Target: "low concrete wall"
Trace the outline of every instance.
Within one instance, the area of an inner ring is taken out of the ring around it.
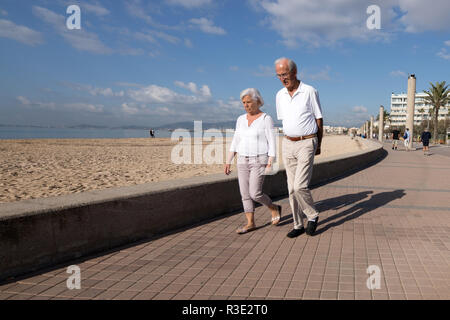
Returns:
[[[228,176],[217,174],[199,177],[87,192],[50,198],[28,200],[0,205],[0,281],[15,276],[83,256],[154,236],[238,210],[242,208],[236,172]],[[363,167],[381,158],[385,152],[378,142],[360,140],[370,147],[363,151],[315,161],[311,185],[316,185]],[[276,175],[266,177],[264,191],[272,197],[287,195],[286,174],[282,167]]]

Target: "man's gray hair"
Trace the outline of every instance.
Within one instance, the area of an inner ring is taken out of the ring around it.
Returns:
[[[240,98],[242,101],[243,97],[247,96],[247,95],[251,97],[251,99],[260,103],[260,107],[264,105],[264,101],[260,93],[257,89],[253,88],[247,88],[240,93]]]
[[[287,60],[288,62],[289,72],[294,71],[292,70],[297,70],[297,67],[294,61],[290,59],[285,57],[280,57],[282,58],[277,59],[274,64],[275,64],[275,66],[279,64],[283,60]]]

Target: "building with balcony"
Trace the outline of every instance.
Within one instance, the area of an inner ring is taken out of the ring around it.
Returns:
[[[392,93],[391,96],[390,123],[391,126],[400,126],[405,125],[406,121],[407,99],[407,93],[402,93],[398,94]],[[429,119],[431,121],[435,118],[430,116],[430,110],[433,110],[433,106],[429,104],[423,99],[428,95],[422,92],[420,93],[416,93],[415,98],[414,125],[420,125],[422,121]],[[438,120],[444,120],[450,109],[450,101],[445,107],[441,106],[439,113]],[[419,111],[423,108],[423,112]]]

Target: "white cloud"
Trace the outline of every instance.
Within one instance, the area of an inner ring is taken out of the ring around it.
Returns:
[[[446,60],[450,60],[450,53],[448,52],[446,48],[442,48],[436,55]],[[446,46],[450,46],[450,40],[448,40],[444,42],[445,47]]]
[[[124,82],[116,82],[115,84],[116,86],[125,87],[138,87],[140,88],[145,87],[143,85],[134,83]]]
[[[180,86],[178,87],[184,88],[190,91],[195,94],[199,93],[198,92],[197,85],[195,83],[191,82],[190,82],[186,84],[180,81],[175,81],[175,85]]]
[[[200,29],[202,32],[212,34],[221,35],[225,35],[226,31],[222,28],[220,27],[214,26],[214,22],[206,18],[202,17],[203,18],[194,18],[189,20],[189,21],[193,27]]]
[[[93,4],[85,3],[81,5],[80,9],[83,10],[85,9],[86,11],[91,12],[98,16],[102,16],[109,15],[110,13],[110,11],[99,4]]]
[[[352,111],[356,113],[367,113],[368,111],[366,107],[362,106],[356,106],[352,108]]]
[[[75,90],[88,92],[93,96],[115,97],[123,97],[126,93],[123,91],[114,92],[111,88],[99,88],[88,85],[81,84],[69,82],[63,82],[62,84],[65,86]]]
[[[135,114],[139,113],[140,110],[138,108],[130,106],[130,104],[128,103],[123,103],[121,107],[122,107],[122,111],[127,114],[131,115],[135,115]]]
[[[58,33],[61,36],[73,47],[81,51],[86,51],[97,54],[108,54],[112,53],[112,49],[109,48],[101,42],[96,34],[85,31],[83,28],[80,30],[68,30],[65,21],[65,17],[45,8],[37,6],[33,6],[33,13],[34,15],[52,26]]]
[[[126,9],[129,14],[145,21],[149,24],[154,24],[152,17],[146,14],[144,9],[140,0],[136,0],[132,1],[126,1],[125,4]]]
[[[258,77],[274,77],[275,75],[275,70],[274,66],[265,66],[259,65],[258,68],[259,71],[253,72],[254,75]]]
[[[129,0],[124,3],[127,13],[132,16],[140,19],[144,21],[148,24],[153,26],[158,29],[175,30],[179,30],[183,28],[180,26],[172,26],[161,24],[155,21],[150,14],[147,13],[149,3],[143,4],[141,0]]]
[[[24,105],[30,105],[31,103],[28,99],[22,96],[18,96],[17,99],[20,102]]]
[[[101,113],[104,109],[104,105],[97,105],[85,103],[64,103],[58,104],[54,102],[33,102],[26,98],[27,97],[19,96],[16,99],[24,105],[28,106],[32,106],[40,108],[54,110],[77,111],[84,111],[96,113]]]
[[[229,70],[234,71],[238,71],[239,69],[239,67],[237,66],[231,66],[230,65]]]
[[[187,38],[185,38],[184,41],[185,46],[188,48],[193,48],[193,44],[191,40]]]
[[[443,48],[436,54],[440,57],[446,60],[450,60],[450,52],[449,52],[444,48]]]
[[[184,88],[188,90],[197,95],[199,95],[205,97],[209,97],[211,96],[211,92],[209,87],[207,85],[203,85],[201,88],[197,88],[197,86],[196,84],[192,82],[186,83],[186,84],[180,81],[175,81],[175,85],[180,86],[178,87]]]
[[[327,66],[324,69],[316,73],[308,73],[306,69],[301,71],[300,72],[300,77],[301,79],[310,80],[316,80],[314,81],[321,80],[331,80],[331,77],[329,73],[331,69],[331,67]]]
[[[398,4],[401,10],[407,13],[399,19],[405,26],[405,31],[410,32],[437,31],[442,31],[447,32],[450,28],[450,20],[447,15],[450,11],[450,1],[446,0],[434,0],[431,2],[420,0],[398,0]]]
[[[33,46],[39,44],[43,42],[42,34],[29,28],[24,26],[18,25],[11,21],[3,19],[0,19],[0,37],[12,39],[25,44]]]
[[[212,0],[167,0],[167,3],[173,5],[180,5],[186,8],[193,8],[208,5],[212,3]]]
[[[145,50],[140,48],[123,48],[118,50],[118,53],[122,55],[136,56],[143,55],[145,54]]]
[[[155,85],[151,85],[138,90],[129,90],[127,95],[136,101],[146,103],[154,103],[177,104],[191,105],[194,104],[207,102],[211,98],[211,93],[209,87],[205,85],[201,88],[197,90],[197,87],[192,85],[181,83],[183,82],[177,82],[178,87],[182,85],[192,91],[193,90],[197,92],[191,96],[180,94],[168,88]]]
[[[99,113],[103,112],[104,106],[102,105],[97,105],[82,103],[65,103],[67,104],[63,104],[63,107],[71,111],[86,111],[95,113]]]
[[[407,74],[404,72],[400,70],[397,70],[390,72],[390,75],[396,77],[407,77]]]
[[[375,41],[390,40],[395,33],[399,31],[413,32],[436,31],[448,31],[450,27],[450,20],[447,15],[450,10],[450,0],[436,0],[431,3],[421,0],[385,0],[380,4],[381,30],[369,30],[365,24],[369,16],[365,10],[374,2],[370,0],[347,0],[343,1],[329,0],[316,1],[304,0],[250,0],[251,7],[264,11],[269,15],[262,21],[280,34],[282,42],[287,46],[293,47],[299,44],[307,44],[313,47],[333,45],[347,39],[359,41]]]
[[[367,17],[366,10],[371,1],[351,0],[342,1],[328,0],[319,1],[301,0],[279,0],[275,1],[267,0],[261,0],[259,1],[253,1],[254,5],[258,5],[269,14],[267,21],[270,27],[277,31],[280,35],[285,45],[293,47],[301,43],[305,43],[315,47],[330,45],[334,44],[340,40],[345,39],[361,40],[386,39],[389,35],[379,30],[369,30],[366,25]],[[383,5],[381,14],[384,24],[394,13]]]
[[[0,9],[0,14],[6,16],[8,15],[8,12],[6,10]]]

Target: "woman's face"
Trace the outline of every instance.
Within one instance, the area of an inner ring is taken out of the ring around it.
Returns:
[[[252,114],[256,113],[259,109],[259,105],[258,101],[253,100],[249,95],[247,95],[242,98],[242,102],[247,113]]]

